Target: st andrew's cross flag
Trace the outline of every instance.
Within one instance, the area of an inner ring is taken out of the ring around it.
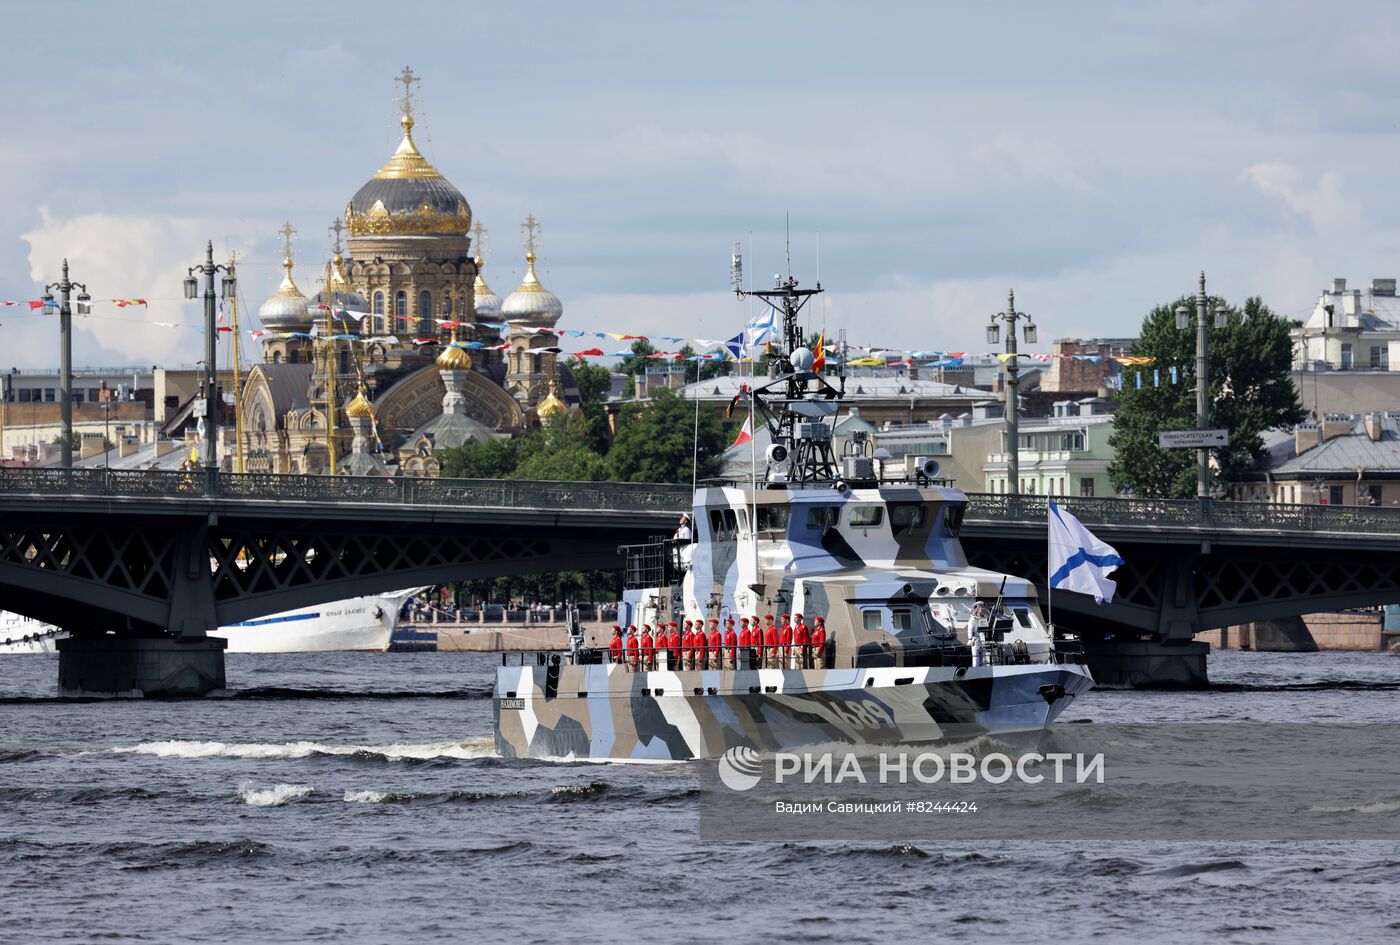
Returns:
[[[1117,583],[1109,579],[1109,575],[1118,567],[1125,563],[1113,547],[1097,538],[1074,515],[1049,502],[1049,585],[1051,590],[1068,590],[1092,595],[1098,605],[1112,600]]]

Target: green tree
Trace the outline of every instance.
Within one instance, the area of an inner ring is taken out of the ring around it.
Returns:
[[[1124,367],[1122,391],[1110,441],[1116,455],[1108,470],[1114,488],[1143,496],[1186,498],[1196,494],[1196,451],[1158,447],[1158,432],[1195,428],[1195,299],[1186,297],[1155,309],[1145,318],[1133,354],[1156,359],[1148,365]],[[1251,297],[1241,310],[1231,308],[1225,328],[1209,327],[1210,376],[1209,381],[1210,425],[1230,431],[1230,446],[1212,450],[1222,481],[1236,481],[1250,463],[1264,455],[1262,431],[1300,423],[1305,415],[1291,380],[1292,349],[1288,322],[1272,312],[1258,297]],[[1175,328],[1175,307],[1184,306],[1192,311],[1188,329]],[[1224,300],[1211,298],[1208,310],[1226,306]],[[1171,368],[1178,370],[1177,383],[1170,382]],[[1135,375],[1143,377],[1139,389]],[[1160,385],[1154,386],[1154,370]]]
[[[606,454],[612,444],[604,405],[608,398],[612,381],[612,372],[604,366],[581,362],[570,369],[579,392],[582,412],[587,421],[589,440],[592,449],[601,455]]]
[[[609,467],[607,461],[591,448],[587,418],[567,415],[548,422],[544,428],[531,432],[520,441],[518,462],[513,473],[513,478],[524,480],[600,481],[609,479]]]
[[[444,449],[440,453],[442,476],[449,478],[506,478],[514,473],[519,459],[519,441],[507,438],[501,438],[478,443],[469,443],[460,447]]]
[[[692,457],[697,457],[696,474],[702,479],[715,475],[721,463],[724,442],[719,423],[712,411],[700,409],[697,431],[695,406],[671,391],[662,389],[656,392],[647,403],[627,406],[619,417],[618,434],[608,458],[615,479],[622,481],[688,483],[692,477]]]

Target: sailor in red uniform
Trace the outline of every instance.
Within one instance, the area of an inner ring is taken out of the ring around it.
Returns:
[[[791,648],[793,640],[793,631],[788,614],[784,613],[780,616],[781,622],[779,628],[779,641],[781,648],[779,655],[779,668],[790,668]]]
[[[778,657],[780,637],[778,628],[773,624],[773,615],[769,614],[764,617],[766,625],[763,632],[764,652],[763,664],[765,668],[778,668]]]
[[[691,620],[685,620],[682,638],[682,651],[680,668],[685,669],[693,668],[694,642],[694,634],[692,628]]]
[[[631,625],[628,629],[628,633],[626,641],[626,646],[627,660],[628,664],[633,671],[637,671],[639,656],[639,643],[635,626]]]
[[[825,668],[825,649],[827,635],[823,617],[819,615],[814,618],[814,626],[811,632],[810,646],[813,656],[813,665],[817,668]]]
[[[707,668],[708,639],[705,631],[704,620],[695,620],[694,633],[694,660],[696,669],[703,670]]]
[[[793,643],[794,651],[792,664],[793,668],[804,669],[811,667],[809,643],[810,643],[810,632],[801,614],[795,614],[795,620],[796,624],[793,631]]]
[[[643,669],[650,670],[655,668],[654,662],[655,658],[654,642],[650,625],[644,624],[640,640],[640,654]]]
[[[723,635],[719,626],[719,619],[710,617],[710,628],[708,636],[708,664],[710,669],[718,669],[722,668]]]
[[[723,640],[725,660],[724,667],[728,669],[733,670],[737,668],[737,656],[738,638],[735,628],[734,618],[730,617],[726,619],[726,625]]]
[[[624,642],[622,638],[622,630],[620,625],[612,625],[613,636],[609,644],[610,663],[621,663],[623,655]]]
[[[681,669],[681,661],[682,639],[675,621],[669,623],[669,633],[667,639],[667,645],[669,652],[668,669]]]

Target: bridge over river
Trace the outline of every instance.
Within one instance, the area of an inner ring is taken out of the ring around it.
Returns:
[[[5,608],[70,628],[115,630],[99,659],[110,661],[124,639],[141,639],[154,673],[181,662],[158,654],[217,646],[203,636],[208,630],[265,614],[393,588],[518,573],[618,567],[617,547],[669,531],[690,499],[690,487],[660,484],[539,482],[76,469],[0,468],[0,600]],[[1057,594],[1055,622],[1084,635],[1097,676],[1109,682],[1190,684],[1204,679],[1205,646],[1191,641],[1197,631],[1247,621],[1400,600],[1400,509],[1280,505],[1215,501],[1055,498],[1119,550],[1128,563],[1118,571],[1119,595],[1102,608],[1081,595]],[[971,563],[1032,578],[1043,586],[1046,567],[1046,497],[971,494],[961,536]],[[195,690],[211,683],[197,667],[184,675]],[[97,662],[88,661],[84,687],[96,690]]]

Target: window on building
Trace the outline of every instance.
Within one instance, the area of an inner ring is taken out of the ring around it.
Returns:
[[[1348,342],[1340,345],[1340,369],[1351,369],[1353,363],[1352,344]]]
[[[1381,369],[1385,367],[1385,362],[1387,359],[1387,349],[1383,346],[1371,346],[1369,350],[1370,354],[1369,362],[1372,369]]]
[[[56,402],[56,388],[44,388],[43,391],[44,402],[49,403]]]
[[[879,526],[883,520],[883,507],[874,505],[861,505],[852,507],[847,520],[852,527],[870,527]]]
[[[419,317],[426,318],[431,317],[433,313],[431,299],[431,292],[424,290],[419,292],[418,303],[418,311]]]
[[[876,609],[862,611],[863,623],[864,630],[879,630],[883,628],[882,614],[880,610]]]
[[[892,629],[896,632],[912,630],[912,613],[910,609],[906,608],[896,608],[891,611],[891,621]]]
[[[839,521],[839,507],[833,506],[818,506],[807,509],[806,526],[814,529],[837,525]]]
[[[1095,494],[1094,480],[1089,477],[1082,477],[1080,480],[1080,496],[1085,497],[1093,497]]]
[[[1335,505],[1340,505],[1344,504],[1343,487],[1339,485],[1333,485],[1328,488],[1328,504]]]
[[[955,538],[959,535],[965,512],[965,506],[945,506],[944,515],[944,526],[948,535]]]
[[[379,315],[385,314],[385,298],[384,293],[380,291],[376,291],[373,295],[373,303],[372,310],[374,314]]]
[[[453,307],[453,300],[450,292],[445,292],[443,298],[443,314],[450,317],[452,315]]]
[[[1378,506],[1382,504],[1382,487],[1378,484],[1367,484],[1360,487],[1360,504],[1374,506]]]
[[[402,318],[406,318],[408,314],[407,304],[407,294],[403,291],[398,291],[395,296],[395,315]]]
[[[30,403],[34,392],[29,389],[20,389],[18,392],[18,403]]]
[[[79,389],[75,389],[71,391],[71,399],[73,403],[81,404],[85,402],[85,394],[83,390]]]

